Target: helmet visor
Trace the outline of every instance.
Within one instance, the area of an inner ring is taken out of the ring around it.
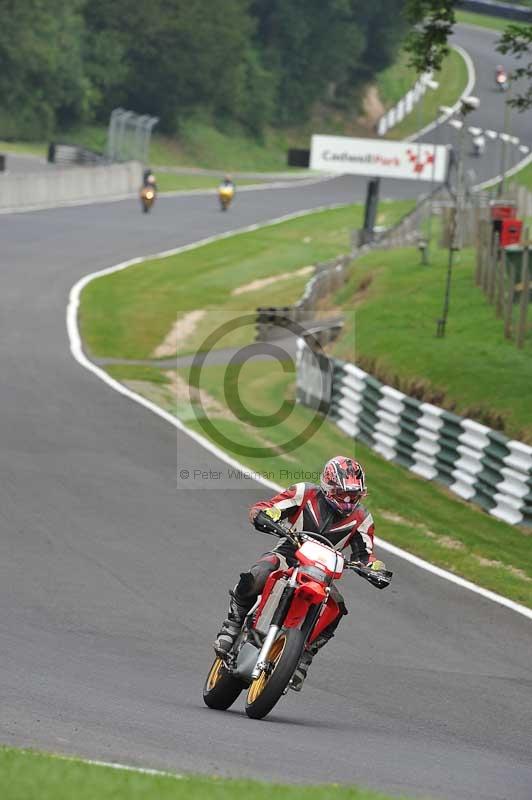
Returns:
[[[344,514],[353,511],[365,493],[362,491],[347,491],[337,488],[327,493],[329,499],[333,502],[334,506]]]

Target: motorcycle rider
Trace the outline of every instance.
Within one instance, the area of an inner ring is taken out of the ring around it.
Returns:
[[[352,559],[379,572],[385,569],[384,563],[376,558],[373,552],[374,524],[372,516],[360,502],[367,494],[364,470],[358,462],[348,457],[336,456],[326,463],[321,474],[320,485],[297,483],[268,500],[257,502],[250,509],[249,517],[252,524],[261,510],[275,521],[286,521],[289,528],[317,533],[326,536],[339,550],[351,545]],[[215,652],[223,658],[231,649],[239,634],[246,615],[262,591],[271,572],[295,564],[294,547],[287,539],[281,539],[274,549],[262,555],[249,571],[240,574],[240,579],[230,594],[228,614],[214,643]],[[304,652],[290,684],[295,691],[300,691],[314,656],[333,636],[342,616],[348,613],[342,595],[333,584],[330,596],[339,606],[339,614],[311,645]]]
[[[157,191],[157,186],[155,176],[151,168],[149,168],[144,170],[142,188],[150,187]]]
[[[227,174],[226,174],[220,184],[219,189],[226,188],[231,189],[234,193],[235,189],[235,185],[231,175]]]
[[[508,78],[505,70],[502,65],[497,65],[496,69],[495,78],[497,85],[504,87],[506,86]]]

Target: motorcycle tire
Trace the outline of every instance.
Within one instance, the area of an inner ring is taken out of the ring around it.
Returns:
[[[280,632],[270,651],[270,659],[273,663],[273,669],[269,675],[263,674],[257,679],[251,683],[248,689],[245,709],[247,716],[253,719],[262,719],[270,712],[284,693],[299,662],[305,642],[305,636],[301,630],[294,628],[289,628]]]
[[[203,691],[203,698],[206,705],[212,709],[221,710],[227,710],[235,701],[245,687],[244,683],[228,673],[222,660],[217,657],[212,665],[205,683]]]

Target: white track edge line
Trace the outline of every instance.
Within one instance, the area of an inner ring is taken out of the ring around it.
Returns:
[[[505,172],[504,177],[505,179],[514,175],[522,170],[532,162],[532,151],[523,159]],[[500,173],[498,176],[494,177],[472,187],[475,190],[482,190],[497,184],[502,180],[503,177]]]
[[[62,754],[60,753],[50,753],[39,751],[32,752],[31,755],[38,755],[64,761],[84,764],[94,766],[132,772],[154,776],[166,777],[178,780],[183,779],[183,775],[153,768],[148,768],[114,762],[109,762]],[[22,754],[28,754],[28,751],[21,750]]]
[[[457,51],[465,61],[468,75],[468,80],[465,88],[456,103],[452,107],[452,112],[443,114],[434,121],[418,131],[405,138],[404,141],[414,141],[423,135],[431,131],[448,120],[458,109],[463,98],[471,94],[476,82],[476,71],[471,57],[467,51],[459,45],[454,44],[450,47]]]
[[[136,264],[197,249],[202,246],[236,235],[279,224],[285,221],[341,206],[346,204],[338,204],[331,206],[324,206],[314,209],[308,209],[279,217],[264,223],[259,223],[208,237],[193,243],[145,257],[138,257],[89,274],[80,279],[71,289],[66,314],[66,322],[72,356],[81,365],[119,393],[138,403],[171,424],[228,465],[241,471],[266,487],[278,491],[282,488],[277,484],[264,478],[240,463],[199,434],[184,425],[179,419],[109,376],[107,372],[89,360],[83,350],[77,319],[81,291],[94,279],[120,271]],[[510,609],[532,620],[532,610],[503,596],[481,587],[432,564],[380,538],[376,538],[378,545],[389,552],[437,576]]]

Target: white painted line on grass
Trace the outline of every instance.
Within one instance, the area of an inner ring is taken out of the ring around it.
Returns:
[[[77,319],[81,292],[93,280],[125,269],[136,264],[197,249],[205,245],[237,235],[276,225],[289,220],[326,210],[339,207],[346,204],[335,204],[288,214],[264,223],[258,223],[242,228],[205,238],[196,242],[149,256],[135,258],[89,274],[82,278],[72,287],[66,312],[66,321],[71,353],[78,363],[119,393],[138,403],[166,421],[185,434],[222,461],[267,487],[277,492],[282,488],[277,484],[264,478],[232,458],[226,453],[208,440],[183,424],[179,419],[150,401],[126,387],[88,359],[83,350]],[[380,547],[426,571],[510,609],[532,620],[532,610],[507,598],[478,586],[381,539],[375,539]]]

